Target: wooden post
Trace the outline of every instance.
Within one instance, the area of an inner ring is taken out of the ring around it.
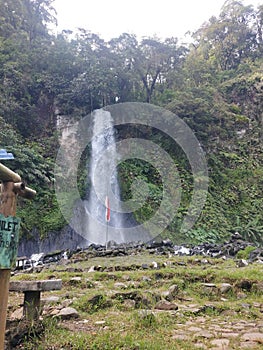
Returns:
[[[10,273],[11,269],[0,269],[0,350],[4,350],[4,346],[6,323],[7,310],[9,287]],[[1,188],[0,205],[0,213],[7,217],[8,216],[15,216],[16,212],[16,198],[17,196],[14,191],[14,181],[8,181],[6,182],[2,182]]]
[[[10,270],[1,270],[0,273],[0,350],[4,350],[5,331],[6,327],[7,306],[8,302],[9,283],[10,277]]]
[[[0,188],[1,192],[0,197],[0,213],[6,217],[10,216],[15,217],[16,213],[17,196],[19,195],[28,199],[30,199],[34,197],[36,193],[35,191],[25,186],[21,181],[21,177],[10,169],[0,163],[0,178],[1,184]],[[9,288],[10,275],[11,269],[1,269],[0,265],[0,350],[4,350],[7,309]]]
[[[40,307],[40,291],[26,291],[28,292],[24,293],[24,306],[23,313],[26,319],[32,322],[39,319]]]

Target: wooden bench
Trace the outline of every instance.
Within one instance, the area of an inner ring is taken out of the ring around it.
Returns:
[[[10,281],[9,291],[22,292],[24,293],[23,313],[26,319],[31,321],[39,319],[40,311],[40,296],[43,291],[61,290],[62,286],[62,280],[50,280],[28,281]]]

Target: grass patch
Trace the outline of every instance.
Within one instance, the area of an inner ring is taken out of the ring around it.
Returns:
[[[81,316],[77,320],[59,321],[48,316],[44,317],[43,324],[45,329],[38,338],[32,331],[32,336],[27,339],[22,339],[22,346],[16,349],[33,350],[55,350],[59,349],[70,350],[116,349],[133,350],[187,350],[198,349],[194,335],[188,339],[183,340],[174,336],[181,326],[185,324],[185,334],[187,334],[187,322],[199,322],[200,316],[207,321],[207,329],[212,323],[219,324],[227,319],[231,322],[237,322],[242,319],[248,322],[255,322],[263,319],[262,313],[258,305],[262,304],[262,294],[259,289],[252,287],[263,280],[263,272],[261,266],[254,264],[249,265],[243,268],[237,268],[235,260],[211,259],[204,259],[200,257],[179,257],[153,256],[146,253],[136,256],[109,258],[94,258],[78,263],[70,263],[66,265],[52,265],[48,268],[44,268],[40,273],[23,273],[12,276],[12,280],[30,280],[58,278],[62,279],[63,286],[61,291],[42,293],[44,297],[51,294],[60,296],[60,302],[75,308]],[[155,309],[156,302],[166,297],[169,288],[174,285],[178,286],[176,293],[171,297],[166,299],[180,306],[178,311],[160,311]],[[10,293],[9,300],[12,306],[21,304],[21,294]],[[232,287],[228,292],[223,295],[220,291],[221,283],[230,283]],[[103,271],[89,272],[91,266],[101,266]],[[161,268],[150,267],[152,260],[160,262]],[[209,340],[199,338],[197,339],[209,348]],[[215,285],[209,293],[206,287],[207,282]],[[233,349],[238,349],[239,345],[232,339]],[[146,269],[144,264],[150,264]]]

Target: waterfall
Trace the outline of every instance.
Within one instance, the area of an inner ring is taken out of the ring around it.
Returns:
[[[144,224],[138,224],[133,214],[133,208],[129,203],[120,201],[120,191],[118,182],[117,169],[118,164],[126,159],[134,158],[134,148],[127,147],[125,139],[119,140],[116,144],[114,122],[118,121],[118,125],[122,123],[114,113],[101,109],[96,111],[77,123],[70,123],[70,118],[59,118],[58,128],[62,134],[61,141],[61,151],[57,160],[58,164],[58,178],[56,192],[63,214],[76,237],[77,247],[84,248],[93,243],[103,245],[107,242],[125,243],[142,241],[147,242],[151,240],[152,236],[148,227]],[[80,198],[77,185],[77,169],[80,156],[87,146],[90,141],[90,160],[87,166],[86,195],[84,200]],[[136,194],[131,198],[140,203],[143,187],[137,183],[133,184]],[[106,221],[105,215],[106,211],[105,200],[107,196],[109,201],[110,211],[110,220]],[[67,179],[60,183],[61,167]],[[139,197],[136,195],[139,190]]]
[[[85,210],[87,215],[86,226],[86,233],[85,238],[92,243],[103,244],[107,241],[113,240],[118,243],[124,242],[120,195],[117,172],[116,168],[118,160],[118,155],[116,150],[115,133],[113,126],[113,121],[110,112],[101,109],[93,112],[93,136],[91,142],[91,155],[88,173],[89,171],[88,181],[90,185],[85,203]],[[110,220],[106,221],[106,197],[110,208]]]

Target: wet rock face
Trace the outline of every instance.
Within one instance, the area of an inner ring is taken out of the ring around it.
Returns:
[[[25,256],[29,257],[33,254],[38,253],[45,253],[45,254],[56,251],[63,250],[77,250],[78,248],[87,247],[89,242],[80,235],[75,232],[70,226],[66,226],[62,231],[58,232],[50,232],[45,239],[41,239],[38,231],[35,230],[32,234],[32,237],[30,238],[25,237],[19,241],[18,252],[18,256]]]

